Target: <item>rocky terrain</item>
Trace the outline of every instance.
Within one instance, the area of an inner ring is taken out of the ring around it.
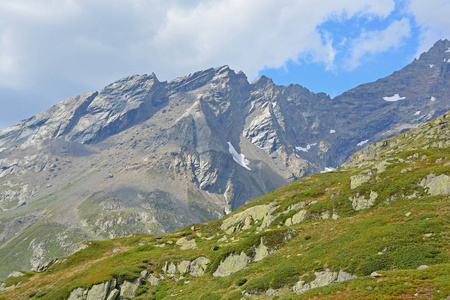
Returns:
[[[101,91],[83,94],[66,100],[31,118],[0,131],[0,279],[14,269],[39,269],[47,262],[75,251],[85,240],[112,238],[134,233],[164,234],[193,223],[217,219],[246,203],[299,178],[338,167],[352,154],[370,144],[418,126],[450,109],[450,41],[437,41],[432,49],[403,69],[375,82],[359,86],[333,99],[322,93],[316,94],[299,85],[277,86],[266,76],[249,83],[243,72],[236,72],[225,66],[198,72],[166,82],[160,82],[154,74],[129,76],[106,87]]]
[[[335,171],[312,175],[294,182],[249,203],[219,220],[195,224],[163,236],[137,234],[110,240],[85,242],[83,249],[70,256],[57,259],[46,265],[38,272],[14,271],[0,286],[0,299],[195,299],[412,299],[447,299],[450,295],[449,201],[450,187],[450,111],[443,115],[413,130],[374,144],[358,152]]]

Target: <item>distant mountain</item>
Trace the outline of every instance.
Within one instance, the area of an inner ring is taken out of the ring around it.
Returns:
[[[42,273],[14,271],[5,282],[0,282],[0,298],[7,299],[177,299],[219,300],[224,299],[349,299],[447,299],[450,295],[449,279],[450,273],[449,229],[450,163],[450,111],[443,115],[413,130],[374,144],[356,153],[338,170],[301,179],[251,202],[217,221],[191,225],[172,233],[161,236],[138,234],[111,240],[85,242],[85,249],[42,266]]]
[[[359,86],[333,99],[322,93],[316,94],[299,85],[277,86],[268,77],[261,77],[250,84],[242,72],[237,73],[225,66],[198,72],[166,82],[160,82],[154,74],[129,76],[106,87],[100,92],[88,93],[68,99],[33,117],[0,131],[0,247],[1,278],[14,268],[38,268],[44,261],[70,253],[84,240],[110,238],[135,233],[163,234],[193,223],[216,219],[250,201],[297,179],[318,172],[331,170],[342,164],[350,155],[370,144],[418,126],[450,109],[450,41],[439,41],[426,53],[403,69],[375,82]]]

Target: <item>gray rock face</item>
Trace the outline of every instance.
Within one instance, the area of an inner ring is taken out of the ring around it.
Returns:
[[[154,74],[129,76],[107,86],[100,92],[88,93],[68,99],[33,117],[0,131],[0,210],[2,217],[0,236],[0,264],[11,259],[17,262],[13,269],[0,270],[0,278],[4,278],[14,269],[27,269],[56,257],[50,250],[58,245],[60,253],[68,254],[77,248],[74,240],[111,238],[134,233],[163,234],[196,223],[220,218],[223,214],[298,178],[340,165],[352,154],[370,143],[392,136],[426,121],[449,110],[450,64],[442,62],[448,58],[449,41],[439,41],[432,49],[403,69],[383,79],[357,87],[333,99],[322,93],[315,94],[300,85],[278,86],[264,76],[250,83],[242,72],[235,72],[226,66],[201,71],[166,82],[160,82]],[[239,220],[246,229],[260,216],[255,213]],[[31,243],[18,245],[17,232],[24,234]],[[36,234],[38,225],[45,223],[45,231],[59,234]],[[6,246],[13,247],[17,256],[10,257]],[[274,221],[263,216],[265,226]],[[395,93],[404,99],[393,102]],[[381,173],[385,165],[376,170]]]

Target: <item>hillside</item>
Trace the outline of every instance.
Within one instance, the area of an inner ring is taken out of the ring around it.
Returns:
[[[215,220],[248,202],[302,177],[338,167],[352,154],[370,144],[416,127],[450,110],[450,40],[440,41],[406,67],[383,79],[357,87],[333,99],[323,93],[316,94],[299,85],[278,86],[265,76],[250,83],[242,72],[236,72],[225,66],[201,71],[166,82],[159,81],[155,74],[129,76],[106,86],[102,91],[83,94],[66,100],[33,117],[0,131],[0,265],[0,280],[16,268],[37,270],[49,260],[72,253],[86,240],[112,238],[137,233],[160,235],[179,229],[189,224]]]
[[[1,286],[7,290],[0,293],[0,299],[127,299],[242,299],[362,299],[444,299],[450,295],[449,195],[450,191],[450,111],[443,115],[413,130],[374,144],[355,154],[338,170],[306,177],[255,200],[217,221],[195,224],[163,236],[135,235],[109,240],[86,242],[85,248],[70,256],[56,260],[42,273],[27,272],[13,273]]]

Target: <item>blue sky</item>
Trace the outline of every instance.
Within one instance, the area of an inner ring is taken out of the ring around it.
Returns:
[[[298,83],[315,92],[324,92],[333,97],[360,84],[373,81],[405,66],[421,53],[428,50],[438,39],[450,39],[450,0],[244,0],[10,0],[0,0],[0,128],[4,128],[42,111],[67,98],[86,92],[102,89],[106,85],[127,75],[155,73],[162,82],[200,70],[227,64],[233,69],[244,71],[251,81],[262,75],[269,76],[278,84]]]

